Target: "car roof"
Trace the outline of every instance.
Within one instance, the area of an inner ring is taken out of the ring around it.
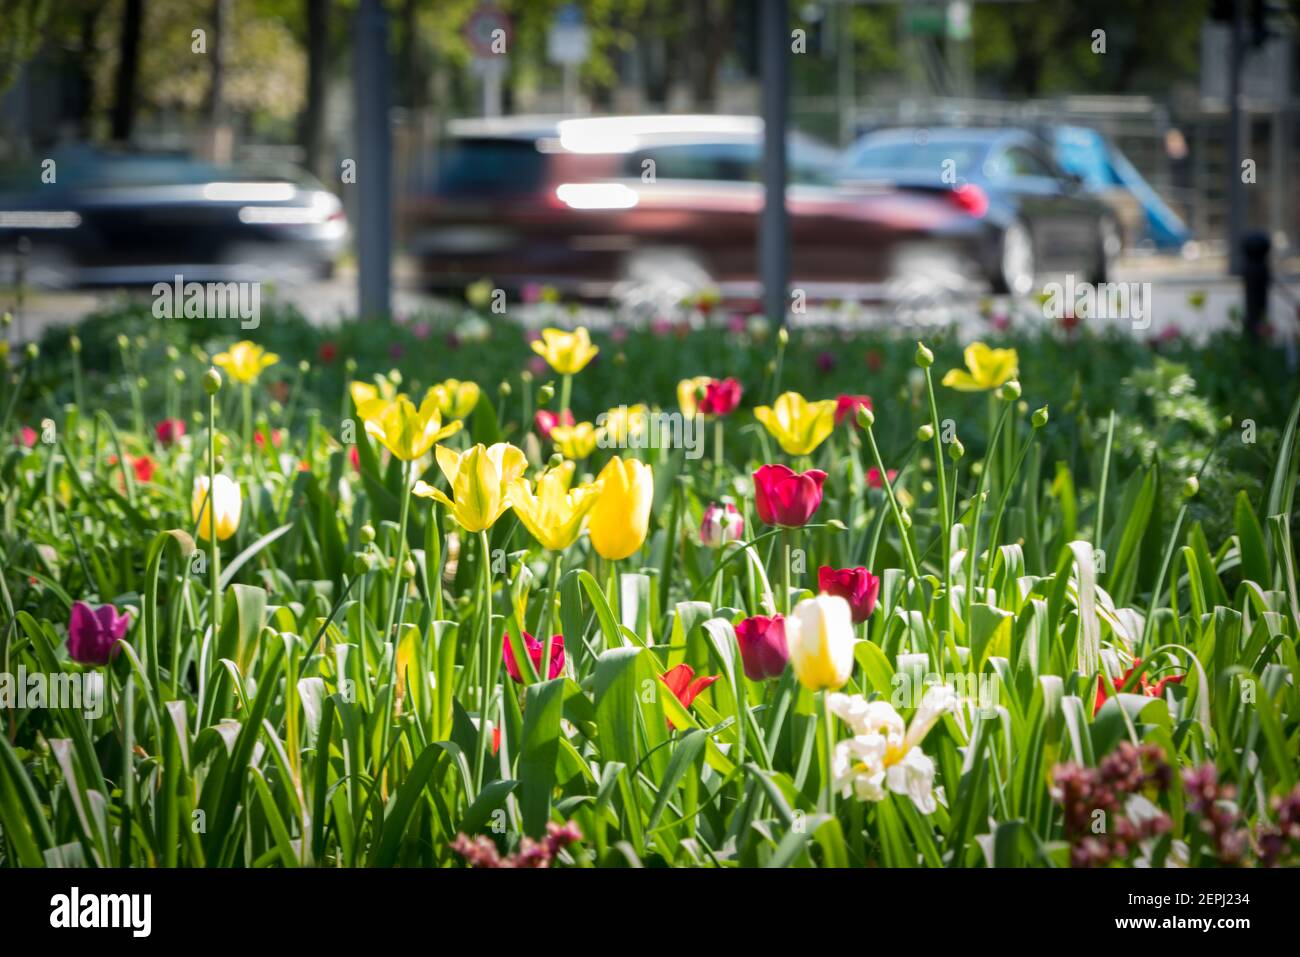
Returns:
[[[1038,140],[1031,131],[1015,127],[891,127],[871,131],[861,136],[855,145],[880,144],[903,142],[918,142],[918,136],[924,136],[927,143],[967,143],[988,148],[1005,141],[1034,143]]]
[[[764,127],[759,117],[740,115],[660,114],[654,115],[592,117],[556,116],[527,116],[458,120],[449,123],[448,130],[452,137],[466,139],[557,140],[559,147],[570,152],[589,153],[628,152],[653,145],[751,141],[761,136]]]

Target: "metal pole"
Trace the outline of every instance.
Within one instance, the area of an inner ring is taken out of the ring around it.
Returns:
[[[355,48],[356,134],[358,209],[357,249],[359,262],[359,311],[363,318],[390,316],[391,242],[391,134],[389,118],[390,88],[388,53],[388,20],[381,0],[361,0],[356,16]]]
[[[1242,260],[1240,246],[1245,216],[1245,199],[1241,168],[1242,150],[1241,75],[1244,60],[1245,28],[1245,0],[1235,0],[1231,27],[1228,100],[1229,104],[1228,133],[1229,215],[1228,220],[1229,272],[1233,275],[1241,275]]]
[[[760,10],[760,66],[762,77],[762,110],[764,125],[762,173],[765,186],[765,200],[760,222],[759,243],[759,273],[763,286],[764,311],[769,320],[784,323],[786,319],[789,278],[789,218],[785,203],[786,183],[786,135],[788,108],[788,58],[790,54],[788,0],[762,0]]]

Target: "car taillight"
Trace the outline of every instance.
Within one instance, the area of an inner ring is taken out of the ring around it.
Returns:
[[[989,205],[987,195],[979,186],[972,184],[964,184],[952,190],[949,194],[955,204],[964,211],[977,218],[983,216],[987,213]]]

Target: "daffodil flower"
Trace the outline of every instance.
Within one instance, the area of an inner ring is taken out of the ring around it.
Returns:
[[[835,422],[836,400],[826,400],[810,402],[797,392],[785,392],[777,398],[773,406],[761,406],[755,409],[755,416],[778,442],[783,451],[790,455],[797,456],[811,454],[832,432]]]
[[[365,431],[387,448],[398,459],[407,462],[420,458],[439,442],[460,430],[463,424],[458,421],[443,425],[436,395],[428,395],[417,409],[412,401],[405,395],[399,395],[393,402],[375,399],[366,402],[364,408],[359,410],[365,421]]]
[[[510,488],[523,474],[528,464],[523,451],[508,443],[499,443],[487,448],[481,443],[459,453],[439,445],[434,454],[452,492],[452,497],[422,481],[416,483],[413,492],[416,496],[432,498],[447,507],[458,524],[468,532],[479,532],[490,528],[510,505]]]
[[[531,342],[531,348],[548,363],[558,375],[573,375],[582,370],[597,354],[600,349],[592,344],[588,330],[584,327],[579,327],[571,333],[554,327],[542,330],[542,339]]]
[[[552,428],[550,438],[556,448],[567,460],[582,461],[589,457],[596,448],[599,437],[597,429],[589,422],[582,422],[571,426],[557,425]]]
[[[447,420],[463,420],[471,414],[479,401],[481,393],[478,385],[471,381],[463,381],[452,378],[431,387],[428,394],[437,396],[441,414]]]
[[[987,391],[998,388],[1018,375],[1018,355],[1015,349],[993,349],[982,342],[974,342],[967,346],[964,352],[965,370],[959,369],[949,370],[942,381],[944,385],[963,392]]]
[[[546,470],[538,479],[535,492],[527,479],[518,479],[512,483],[509,492],[510,504],[518,518],[543,548],[553,551],[561,551],[571,545],[579,535],[584,521],[596,501],[597,484],[589,483],[570,489],[575,467],[574,462],[566,461],[557,467]]]
[[[256,381],[264,370],[279,361],[279,355],[265,351],[261,346],[248,340],[243,340],[232,345],[229,350],[215,355],[213,362],[224,370],[233,380],[245,384],[250,384]]]

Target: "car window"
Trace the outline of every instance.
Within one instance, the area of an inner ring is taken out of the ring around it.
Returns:
[[[938,182],[950,160],[957,177],[968,177],[979,167],[985,152],[983,144],[948,141],[934,141],[919,143],[912,139],[903,140],[891,137],[887,139],[874,141],[869,139],[849,153],[843,167],[843,174],[848,177],[889,177],[904,174],[911,176],[932,176]]]
[[[544,176],[546,159],[537,149],[533,141],[485,138],[457,140],[442,154],[435,185],[435,194],[446,197],[491,198],[532,195],[540,188]]]
[[[761,182],[761,143],[754,141],[662,145],[633,152],[624,160],[624,172],[626,176],[639,178],[646,168],[645,160],[653,160],[655,178],[667,179],[736,182]],[[827,185],[834,181],[833,167],[829,159],[833,154],[821,150],[812,143],[796,140],[788,147],[788,180],[795,184]]]
[[[989,175],[995,177],[1029,177],[1052,178],[1054,174],[1050,166],[1041,158],[1026,148],[1018,146],[1010,146],[991,161]]]

